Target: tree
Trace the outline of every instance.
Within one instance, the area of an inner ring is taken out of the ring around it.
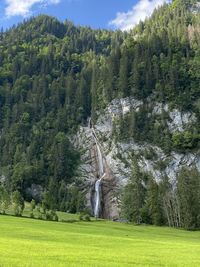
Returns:
[[[145,209],[147,210],[151,223],[155,225],[162,225],[164,221],[163,216],[163,210],[162,205],[161,194],[159,186],[152,176],[151,178],[151,176],[148,178],[147,193],[145,204]]]
[[[24,206],[24,200],[19,191],[14,191],[12,195],[12,201],[14,213],[17,216],[22,216],[22,215],[24,208],[25,204]]]
[[[9,194],[3,186],[0,186],[0,213],[5,214],[10,204],[10,198]]]
[[[197,169],[193,167],[190,171],[190,169],[183,168],[179,174],[178,178],[177,189],[178,198],[180,205],[180,209],[181,223],[182,227],[186,228],[187,229],[195,229],[200,227],[200,197],[199,199],[200,193],[200,174]]]
[[[137,224],[143,223],[142,222],[142,218],[141,214],[142,208],[144,204],[145,189],[143,185],[143,174],[140,172],[138,164],[136,159],[134,159],[132,165],[132,174],[130,182],[125,186],[123,194],[123,199],[122,210],[123,214],[128,220]]]
[[[120,62],[119,79],[119,87],[120,91],[122,91],[123,96],[129,96],[130,93],[129,88],[129,76],[128,78],[129,73],[128,56],[126,49],[124,52],[123,50],[122,56]]]
[[[179,201],[177,195],[176,189],[172,187],[172,186],[169,181],[169,179],[166,175],[160,185],[160,190],[162,198],[162,200],[163,212],[166,218],[167,222],[170,227],[181,227],[181,221],[180,208]]]
[[[67,192],[66,203],[66,207],[67,211],[71,213],[75,213],[83,211],[85,206],[85,199],[84,195],[82,191],[80,191],[78,187],[74,185],[68,187]]]
[[[97,66],[95,60],[93,63],[93,67],[91,83],[91,98],[92,102],[91,111],[92,120],[94,120],[95,122],[96,116],[96,111],[98,107],[98,103],[97,86]]]

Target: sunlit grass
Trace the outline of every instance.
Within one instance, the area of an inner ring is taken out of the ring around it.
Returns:
[[[17,267],[32,266],[36,267],[47,266],[57,267],[62,266],[142,266],[156,266],[191,267],[200,266],[200,232],[189,232],[175,229],[144,226],[136,226],[104,221],[100,221],[69,223],[51,222],[6,216],[0,216],[0,266],[10,266]]]

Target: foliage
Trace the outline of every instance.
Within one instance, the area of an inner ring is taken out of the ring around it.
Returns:
[[[81,212],[79,216],[79,220],[82,221],[87,221],[87,222],[91,221],[90,215],[86,212]]]
[[[138,164],[136,159],[133,159],[132,174],[132,176],[130,182],[125,186],[123,194],[123,204],[122,208],[123,214],[128,220],[137,224],[140,224],[142,221],[141,210],[144,204],[145,187],[144,186],[144,175],[140,172]]]
[[[178,182],[177,189],[178,197],[180,205],[180,213],[181,223],[184,228],[189,229],[200,229],[200,198],[199,200],[200,192],[200,174],[196,168],[194,168],[191,170],[184,168],[180,173],[178,177]]]
[[[200,201],[199,197],[200,193],[200,173],[195,167],[189,168],[184,167],[179,173],[177,179],[177,185],[173,187],[169,182],[168,178],[166,176],[161,182],[157,183],[150,175],[147,175],[137,172],[137,176],[134,176],[125,188],[122,206],[123,215],[130,221],[139,224],[144,223],[158,225],[167,225],[173,227],[181,227],[190,230],[200,229]]]
[[[10,201],[10,196],[9,194],[3,186],[0,186],[0,213],[5,214],[10,204],[11,200]]]
[[[19,191],[14,191],[12,195],[12,201],[14,213],[17,216],[22,216],[22,215],[24,208],[24,200]]]
[[[80,161],[80,154],[74,148],[70,141],[72,136],[78,129],[79,125],[85,125],[90,116],[94,122],[99,113],[112,99],[132,96],[143,101],[142,108],[137,112],[131,110],[130,114],[121,117],[118,122],[114,123],[113,132],[114,141],[132,138],[138,142],[148,142],[160,146],[167,153],[176,150],[183,152],[187,150],[193,151],[199,148],[200,130],[200,113],[199,109],[200,85],[200,40],[199,31],[200,23],[199,12],[193,12],[196,1],[190,0],[185,1],[176,0],[171,4],[166,4],[156,10],[150,18],[140,23],[128,33],[117,31],[95,30],[85,27],[76,27],[70,21],[60,22],[54,18],[42,15],[28,20],[0,34],[0,168],[0,175],[6,173],[6,181],[5,185],[6,192],[13,192],[16,214],[21,215],[23,208],[22,199],[32,201],[33,195],[27,195],[27,190],[31,188],[33,184],[40,185],[43,190],[43,197],[42,201],[43,210],[58,210],[76,212],[84,210],[85,200],[81,187],[77,181],[77,172]],[[141,175],[133,172],[133,179],[126,189],[127,202],[132,202],[135,206],[126,212],[130,220],[140,224],[144,215],[150,222],[160,224],[163,220],[161,214],[157,214],[158,207],[152,207],[148,202],[155,201],[154,193],[158,191],[158,200],[161,194],[154,184],[148,184],[152,191],[145,194],[147,203],[144,203],[143,194],[148,188],[144,188]],[[182,133],[170,133],[167,126],[167,115],[164,111],[159,116],[152,113],[154,102],[166,103],[172,108],[177,108],[182,111],[190,110],[195,113],[198,122]],[[1,201],[1,210],[3,213],[9,201]],[[177,203],[176,193],[173,202]],[[131,191],[135,191],[136,195],[132,196]],[[6,194],[3,198],[7,199]]]

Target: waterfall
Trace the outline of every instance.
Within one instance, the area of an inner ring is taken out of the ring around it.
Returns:
[[[99,174],[100,177],[102,177],[104,173],[103,158],[100,148],[97,142],[96,143],[97,150],[98,160]]]
[[[98,218],[100,214],[99,215],[100,211],[100,200],[101,200],[100,196],[101,184],[101,180],[103,179],[98,179],[95,184],[95,203],[94,214],[96,218]]]
[[[94,137],[95,142],[97,151],[98,169],[99,174],[99,178],[95,183],[95,189],[94,204],[95,202],[94,209],[94,214],[97,219],[100,215],[101,203],[101,187],[102,179],[103,179],[105,175],[104,167],[103,156],[100,147],[98,143],[98,140],[94,129],[91,123],[91,119],[89,119],[89,123],[88,123],[89,128],[91,128],[93,137]]]
[[[100,177],[95,183],[95,203],[94,214],[96,218],[98,218],[100,214],[101,204],[101,183],[103,178],[105,174],[104,172],[103,157],[99,146],[97,142],[96,136],[94,135],[95,140],[96,144],[97,152],[98,165],[99,177]]]

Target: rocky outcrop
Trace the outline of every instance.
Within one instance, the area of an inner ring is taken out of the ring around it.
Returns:
[[[200,154],[198,153],[194,154],[190,153],[181,154],[173,151],[170,155],[166,155],[159,147],[146,143],[139,144],[132,139],[125,142],[116,142],[112,138],[113,121],[118,117],[126,114],[133,110],[137,113],[143,105],[142,101],[135,100],[134,98],[126,98],[124,99],[115,99],[110,104],[99,116],[94,128],[102,150],[105,160],[107,166],[108,174],[103,186],[104,190],[103,194],[105,194],[104,205],[106,205],[104,217],[114,218],[118,216],[119,213],[120,197],[119,193],[121,189],[128,181],[131,175],[131,167],[133,155],[137,155],[139,165],[142,171],[150,173],[158,183],[167,175],[172,184],[176,186],[176,180],[178,172],[185,166],[190,167],[194,165],[200,170]],[[74,144],[82,153],[82,163],[80,167],[80,173],[82,177],[90,186],[88,187],[90,192],[88,195],[90,195],[96,179],[97,175],[95,157],[95,143],[91,131],[89,127],[80,127],[80,129],[76,136]],[[154,103],[153,113],[160,114],[164,111],[168,114],[168,119],[167,124],[170,132],[182,131],[192,123],[196,122],[196,118],[194,114],[187,112],[183,113],[176,109],[170,110],[168,105],[164,105],[159,103]],[[106,184],[109,180],[113,182],[107,185]],[[106,198],[106,185],[107,189],[108,198]],[[87,205],[90,205],[89,200]]]
[[[177,109],[170,110],[168,104],[162,105],[164,104],[159,103],[155,103],[155,105],[153,109],[153,113],[156,114],[161,115],[163,111],[167,113],[169,117],[167,123],[169,130],[172,133],[177,131],[182,132],[184,131],[184,129],[193,123],[195,123],[196,119],[195,115],[189,112],[182,112]]]
[[[99,170],[98,155],[97,146],[93,134],[92,129],[88,126],[84,127],[81,127],[73,142],[75,146],[81,153],[81,159],[82,163],[79,168],[79,173],[81,177],[85,182],[85,188],[87,188],[86,198],[88,207],[91,211],[91,213],[94,213],[95,203],[94,204],[95,187],[95,183],[99,178]],[[108,163],[107,162],[107,158],[102,147],[100,147],[103,158],[104,169],[105,173],[101,183],[101,193],[102,197],[101,202],[101,212],[100,216],[104,218],[114,219],[119,217],[118,200],[115,196],[115,194],[117,187],[116,181],[112,171]]]

